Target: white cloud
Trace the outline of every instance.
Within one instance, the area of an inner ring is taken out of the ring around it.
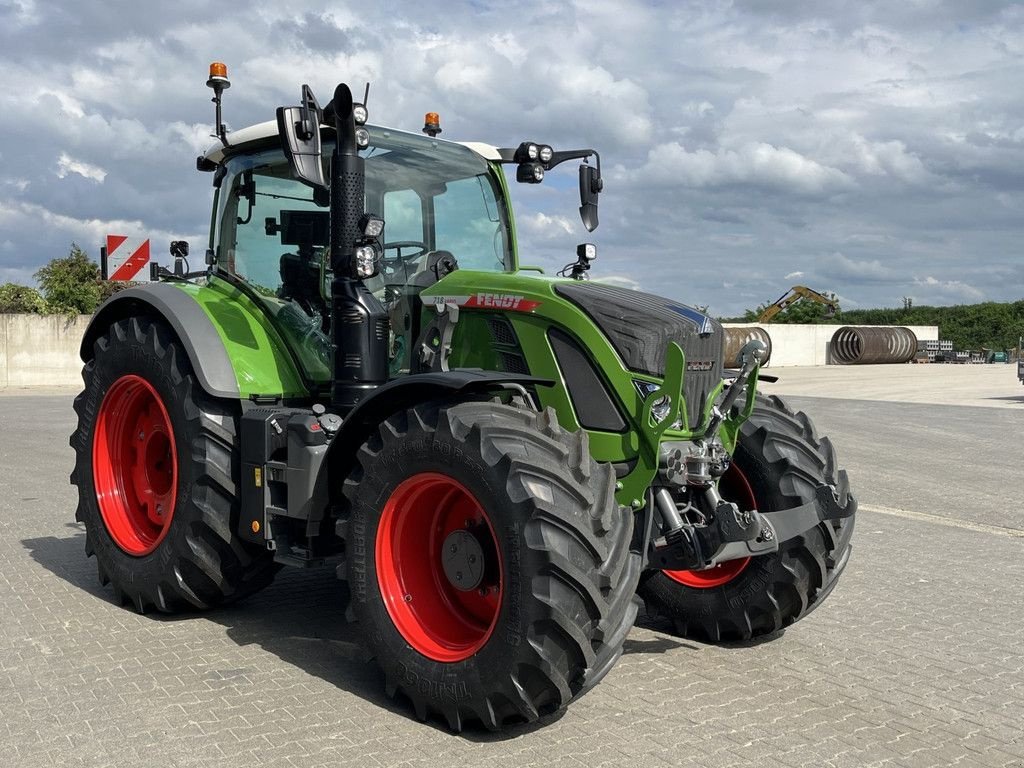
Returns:
[[[764,143],[751,143],[736,149],[720,149],[713,152],[702,148],[690,152],[676,141],[656,147],[649,152],[646,165],[628,176],[637,184],[652,183],[699,188],[743,184],[763,185],[802,194],[826,193],[844,190],[853,186],[853,180],[840,170],[825,166],[786,147],[777,147]]]
[[[641,290],[642,286],[637,280],[629,276],[620,274],[608,274],[593,277],[594,281],[615,286],[635,290]]]
[[[887,266],[877,259],[857,259],[848,257],[842,253],[836,252],[825,256],[819,261],[818,270],[823,276],[835,282],[861,283],[882,282],[895,282],[903,278],[894,267]]]
[[[65,152],[62,152],[58,159],[58,163],[57,176],[62,179],[73,173],[97,182],[102,183],[107,175],[107,171],[98,166],[74,159]]]
[[[151,238],[154,253],[162,253],[172,240],[189,240],[194,243],[201,243],[206,239],[199,233],[183,234],[154,228],[138,220],[100,219],[79,219],[54,212],[37,205],[22,203],[11,203],[0,200],[0,231],[12,232],[27,222],[33,222],[33,231],[56,230],[62,233],[69,244],[74,241],[87,251],[95,255],[100,245],[104,243],[107,234],[122,234],[134,237]],[[39,262],[40,266],[52,256]],[[32,232],[26,234],[32,238]]]
[[[518,227],[526,237],[539,240],[549,239],[564,239],[564,235],[573,235],[577,229],[567,217],[559,215],[551,215],[540,212],[521,217],[517,221]]]
[[[956,300],[962,302],[975,302],[982,301],[985,297],[984,292],[960,280],[941,280],[931,276],[913,277],[913,284],[919,288],[922,296],[941,301]],[[925,297],[923,304],[929,300]]]
[[[196,0],[167,4],[92,4],[15,0],[2,10],[0,120],[2,226],[0,268],[32,272],[76,238],[93,244],[103,222],[129,222],[144,232],[203,232],[209,221],[210,176],[195,174],[193,157],[208,146],[213,113],[205,83],[207,62],[227,57],[234,86],[225,95],[225,121],[233,128],[273,118],[275,106],[294,102],[304,81],[326,102],[339,78],[358,88],[371,79],[370,120],[418,132],[424,111],[441,111],[446,137],[512,146],[525,139],[548,142],[559,148],[592,146],[601,151],[606,180],[599,231],[587,236],[576,217],[574,168],[568,163],[538,187],[512,184],[524,261],[559,269],[580,240],[594,240],[602,254],[591,275],[627,275],[646,289],[731,314],[775,296],[795,281],[834,291],[864,306],[891,305],[912,292],[935,302],[1024,296],[1019,244],[1024,240],[1024,102],[1018,97],[1024,53],[1024,15],[1017,6],[994,3],[652,3],[645,0],[520,1],[504,5],[466,0],[406,3],[398,19],[385,4],[353,6],[316,0],[253,0],[246,14],[224,17],[215,25],[198,24],[206,6]],[[77,175],[96,183],[103,171],[103,195],[83,194]],[[39,228],[40,211],[50,212],[50,230]]]
[[[790,280],[802,278],[806,273],[802,271],[794,271],[785,275],[784,280]]]

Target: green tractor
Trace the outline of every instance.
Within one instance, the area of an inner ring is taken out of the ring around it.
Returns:
[[[299,106],[277,109],[277,120],[227,134],[219,115],[227,69],[211,67],[219,142],[196,163],[212,175],[215,194],[206,270],[189,273],[183,243],[171,248],[181,259],[156,282],[120,291],[96,312],[82,344],[84,390],[75,400],[78,513],[102,583],[137,611],[194,612],[238,600],[270,584],[280,566],[334,566],[350,590],[349,615],[365,648],[380,664],[388,695],[405,697],[419,718],[440,717],[455,731],[472,722],[495,730],[560,710],[599,682],[619,657],[640,605],[669,618],[680,635],[716,643],[769,636],[805,616],[828,596],[848,561],[856,504],[830,442],[780,400],[756,395],[762,346],[756,340],[743,349],[741,370],[723,370],[723,328],[714,319],[679,302],[586,280],[595,249],[584,243],[560,278],[520,265],[504,165],[514,165],[516,181],[535,184],[562,162],[579,159],[580,213],[587,230],[596,228],[601,159],[592,149],[561,151],[527,141],[512,149],[442,141],[437,117],[429,114],[422,135],[368,125],[366,108],[341,84],[323,109],[305,85]]]

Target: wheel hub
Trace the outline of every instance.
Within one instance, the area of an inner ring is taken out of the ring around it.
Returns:
[[[476,589],[484,578],[484,561],[483,548],[475,536],[467,530],[455,530],[445,538],[442,550],[442,562],[445,575],[449,583],[457,589],[464,592]]]
[[[417,652],[435,661],[450,663],[465,660],[481,649],[493,635],[503,601],[502,566],[500,550],[492,523],[474,493],[452,477],[436,472],[421,472],[406,479],[396,487],[382,509],[375,545],[377,580],[384,603],[397,631]]]
[[[100,406],[93,439],[93,474],[98,506],[108,533],[117,545],[130,555],[141,556],[151,553],[167,534],[174,510],[177,482],[177,459],[173,430],[168,412],[159,394],[149,382],[137,375],[124,375],[111,385]]]

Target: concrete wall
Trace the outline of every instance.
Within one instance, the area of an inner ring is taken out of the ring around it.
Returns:
[[[768,367],[827,365],[829,361],[828,350],[833,335],[842,325],[820,325],[757,323],[746,324],[724,324],[728,327],[761,327],[767,332],[772,342],[772,353]],[[937,326],[903,326],[913,331],[919,340],[935,340],[939,338]]]
[[[51,316],[0,314],[0,387],[57,386],[81,386],[81,364],[78,354],[79,346],[90,316]],[[728,324],[734,327],[757,326],[766,329],[772,341],[771,367],[825,365],[828,361],[827,354],[832,335],[841,326],[823,325],[754,324]],[[919,340],[938,339],[938,326],[909,326]]]
[[[82,362],[79,357],[79,346],[89,321],[90,316],[46,316],[15,314],[0,314],[0,387],[55,386],[80,386]]]

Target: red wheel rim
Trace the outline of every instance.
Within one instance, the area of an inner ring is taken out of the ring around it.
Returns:
[[[667,570],[663,571],[670,579],[686,586],[701,589],[709,589],[727,584],[739,576],[746,568],[752,559],[748,557],[722,563],[712,568],[701,570]],[[719,485],[721,495],[726,499],[739,505],[741,509],[756,509],[757,505],[753,491],[747,479],[735,463],[732,463],[721,479]]]
[[[93,443],[93,478],[99,509],[107,530],[116,544],[129,555],[142,556],[154,551],[168,532],[175,507],[177,480],[177,457],[174,435],[168,413],[159,395],[150,383],[136,375],[125,375],[114,382],[103,399],[96,422]]]
[[[394,491],[384,506],[376,538],[375,552],[378,584],[390,617],[400,634],[416,651],[435,661],[451,663],[465,660],[482,648],[491,636],[497,622],[503,597],[501,556],[492,524],[476,498],[460,483],[444,474],[428,472],[417,474],[403,481]],[[449,536],[463,530],[471,532],[480,545],[483,556],[483,576],[478,586],[470,591],[457,590],[446,575],[442,559],[445,542]]]

